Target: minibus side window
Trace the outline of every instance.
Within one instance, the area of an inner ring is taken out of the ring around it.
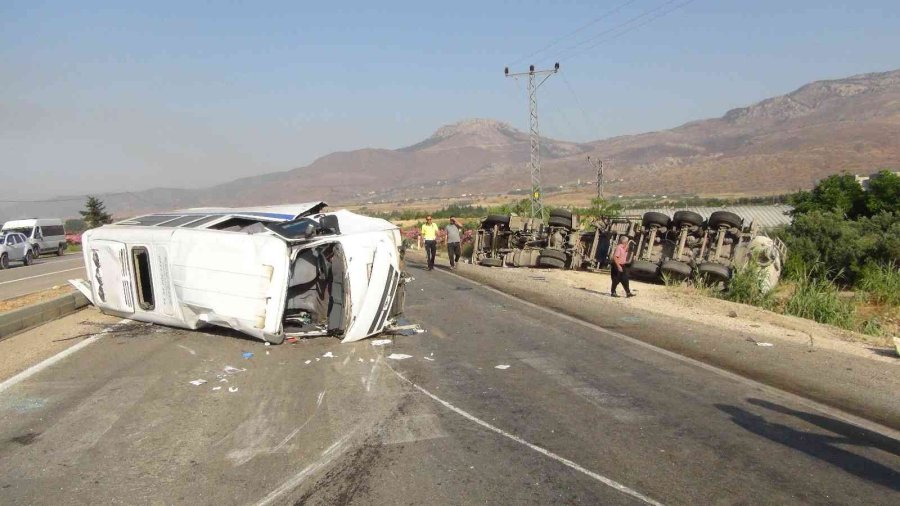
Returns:
[[[146,310],[151,310],[155,307],[151,272],[150,267],[150,260],[148,250],[144,247],[134,247],[132,250],[132,260],[137,288],[138,301],[141,309]]]

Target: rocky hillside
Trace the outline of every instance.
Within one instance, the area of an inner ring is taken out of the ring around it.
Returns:
[[[692,122],[670,130],[601,140],[585,144],[542,139],[543,179],[547,186],[593,180],[595,175],[584,159],[587,155],[607,161],[610,193],[619,194],[652,193],[709,195],[779,193],[810,187],[817,179],[842,170],[868,173],[882,167],[900,168],[900,70],[811,83],[788,94],[724,113],[723,117]],[[478,118],[445,126],[423,141],[401,149],[363,149],[326,155],[306,167],[242,179],[200,190],[158,189],[105,198],[109,208],[120,215],[159,209],[206,205],[245,205],[299,201],[320,198],[334,204],[469,194],[495,194],[528,187],[529,135],[502,122]],[[32,215],[73,216],[80,207],[80,201],[0,207],[0,219]]]

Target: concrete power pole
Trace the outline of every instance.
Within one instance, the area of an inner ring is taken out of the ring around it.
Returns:
[[[504,71],[506,77],[513,77],[528,76],[528,88],[530,111],[530,165],[532,189],[530,198],[531,206],[531,217],[543,218],[543,211],[541,177],[540,142],[537,105],[537,89],[553,74],[559,72],[559,63],[556,63],[553,69],[535,70],[535,66],[531,65],[528,72],[510,74],[508,66]],[[540,76],[545,77],[536,85],[536,79]]]
[[[603,199],[603,186],[604,182],[603,177],[603,160],[597,160],[595,164],[588,155],[587,160],[591,166],[596,168],[597,178],[596,177],[597,185],[597,199]]]

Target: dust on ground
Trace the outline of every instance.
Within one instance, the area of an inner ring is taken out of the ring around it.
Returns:
[[[0,301],[0,313],[10,311],[31,305],[47,301],[74,292],[75,288],[67,284],[54,287],[50,289],[5,300]]]

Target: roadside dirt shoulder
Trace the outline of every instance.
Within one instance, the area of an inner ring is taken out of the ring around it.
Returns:
[[[3,381],[48,358],[80,342],[85,338],[101,331],[107,326],[119,321],[119,318],[104,315],[91,306],[71,314],[0,341],[0,381]]]

